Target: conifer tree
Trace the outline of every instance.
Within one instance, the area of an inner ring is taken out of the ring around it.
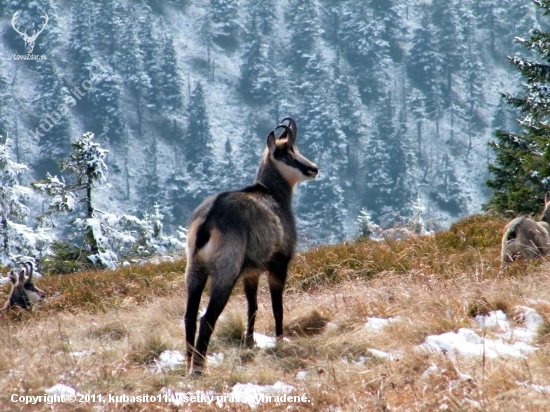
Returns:
[[[412,84],[418,88],[423,94],[423,96],[415,96],[413,100],[416,102],[413,110],[418,112],[419,108],[416,103],[423,102],[422,112],[429,118],[435,121],[436,127],[436,136],[439,140],[439,126],[444,110],[444,101],[445,81],[443,69],[443,57],[439,51],[439,46],[437,38],[437,29],[434,19],[432,9],[427,6],[423,6],[422,11],[421,25],[413,34],[412,44],[407,61],[406,67],[408,76]]]
[[[68,154],[68,147],[70,147],[70,124],[68,116],[69,105],[65,104],[69,98],[74,104],[75,102],[68,89],[63,86],[58,71],[50,59],[36,62],[36,68],[40,78],[37,88],[39,97],[36,101],[37,111],[39,122],[35,125],[40,137],[38,144],[40,147],[40,159],[36,166],[37,172],[44,172],[47,170],[56,170],[58,162]]]
[[[237,168],[235,162],[236,158],[234,149],[229,138],[227,138],[224,147],[224,153],[218,174],[220,176],[215,180],[218,182],[216,190],[217,191],[237,190],[243,185],[242,180],[242,175],[240,172],[240,168]],[[246,182],[246,184],[251,184],[251,182]]]
[[[213,41],[221,47],[230,50],[234,50],[238,44],[238,33],[239,29],[238,16],[238,0],[210,0],[209,18],[211,19],[210,28]]]
[[[71,24],[70,53],[76,72],[75,83],[79,85],[85,80],[89,78],[89,68],[92,63],[92,43],[90,40],[90,35],[93,31],[93,24],[92,20],[93,12],[93,2],[90,0],[83,0],[78,2],[74,5]]]
[[[166,197],[171,211],[172,222],[180,224],[188,220],[193,210],[207,197],[216,191],[216,177],[212,149],[213,138],[211,134],[204,93],[202,84],[198,82],[189,99],[187,110],[188,123],[183,143],[183,154],[185,158],[186,168],[179,168],[171,175],[167,181]]]
[[[345,237],[345,232],[344,223],[346,215],[346,205],[343,191],[336,176],[321,175],[318,181],[308,183],[301,188],[298,196],[300,204],[305,206],[298,208],[297,215],[299,218],[299,232],[306,244],[311,246],[323,243],[333,244],[343,241]]]
[[[183,108],[181,81],[178,71],[178,67],[176,59],[176,54],[172,38],[166,34],[161,41],[160,67],[160,74],[161,76],[158,93],[161,98],[163,113],[177,113]]]
[[[212,137],[210,129],[203,87],[201,83],[197,83],[195,88],[189,99],[189,103],[187,109],[188,125],[185,137],[185,156],[187,163],[187,171],[194,173],[201,173],[209,177],[212,172]]]
[[[104,71],[97,75],[93,81],[93,86],[88,93],[91,110],[91,115],[94,122],[92,129],[98,136],[104,142],[119,144],[125,141],[126,125],[120,106],[121,87],[119,77],[109,68],[104,68]]]
[[[161,192],[158,188],[161,188],[161,181],[159,176],[158,163],[159,159],[158,152],[158,143],[156,135],[153,135],[150,147],[145,151],[147,158],[144,180],[141,190],[140,202],[142,210],[149,210],[153,208],[155,204],[159,202],[162,203]]]
[[[388,79],[387,68],[402,60],[403,51],[399,43],[403,29],[399,26],[396,2],[392,0],[374,0],[367,2],[349,2],[343,6],[341,29],[339,36],[345,52],[345,56],[354,70],[362,100],[365,104],[369,104],[387,92],[388,86]]]
[[[273,0],[252,0],[250,5],[252,21],[252,30],[248,33],[253,35],[256,33],[263,36],[268,36],[272,34],[274,21],[275,21],[275,4]]]
[[[489,39],[489,51],[496,55],[501,45],[500,38],[506,38],[507,33],[505,33],[503,23],[506,12],[506,7],[501,0],[478,0],[473,3],[473,8],[479,29],[486,33]],[[513,0],[515,2],[513,7],[517,7],[518,2]]]
[[[72,144],[74,150],[70,157],[70,161],[62,163],[61,170],[73,176],[73,182],[66,184],[65,180],[49,174],[45,180],[33,183],[35,189],[52,197],[52,201],[47,212],[41,218],[42,222],[58,213],[72,212],[78,209],[78,203],[85,203],[85,219],[91,222],[95,217],[95,207],[93,198],[94,188],[105,181],[105,175],[107,167],[104,161],[107,151],[100,148],[99,144],[92,141],[94,136],[92,133],[84,133],[80,139]],[[91,223],[85,227],[86,243],[92,254],[98,253],[100,249],[100,233]]]
[[[461,63],[466,42],[464,36],[465,30],[462,29],[466,19],[464,15],[461,15],[459,10],[460,0],[434,0],[432,4],[434,21],[438,22],[436,33],[438,44],[438,51],[442,57],[440,61],[444,82],[442,83],[445,91],[444,96],[446,96],[445,101],[446,106],[450,105],[454,84],[454,75]]]
[[[296,0],[292,2],[291,25],[292,29],[291,34],[290,45],[288,53],[287,60],[292,66],[298,72],[304,69],[306,65],[315,52],[316,41],[321,32],[316,4],[313,0]]]
[[[431,9],[425,6],[421,9],[422,15],[420,26],[413,32],[412,45],[407,61],[407,72],[412,84],[427,94],[433,89],[438,87],[442,77],[442,62],[443,58],[438,51],[438,44],[436,30]]]
[[[358,154],[362,137],[366,134],[366,130],[359,115],[361,106],[357,98],[354,97],[351,87],[353,84],[353,78],[345,74],[341,74],[338,69],[334,83],[334,97],[337,104],[337,111],[340,129],[345,137],[342,142],[345,146],[345,159],[347,159],[343,169],[344,185],[345,189],[353,191],[357,189],[359,174],[360,159]]]
[[[16,264],[14,261],[18,254],[38,256],[40,250],[44,248],[47,238],[40,233],[29,236],[33,231],[29,228],[21,223],[26,219],[29,213],[29,209],[23,202],[30,194],[30,189],[24,187],[19,184],[20,174],[28,168],[24,165],[16,162],[11,158],[10,147],[10,140],[2,138],[3,142],[0,142],[0,265]]]
[[[461,193],[460,184],[453,159],[448,153],[444,153],[441,157],[436,169],[430,185],[429,194],[432,200],[436,202],[441,210],[445,211],[455,216],[460,216],[465,210],[465,201],[464,197]]]
[[[300,129],[297,141],[299,146],[306,157],[317,163],[325,166],[319,182],[314,182],[301,189],[302,194],[298,198],[297,213],[301,216],[305,216],[303,229],[307,231],[308,224],[312,224],[332,241],[341,241],[344,237],[344,210],[342,182],[347,179],[341,173],[348,165],[345,137],[336,118],[337,110],[335,103],[333,82],[321,54],[314,54],[310,59],[305,67],[304,82],[301,92],[304,97],[303,117],[299,125]]]
[[[391,98],[388,97],[382,100],[379,104],[374,123],[374,134],[369,142],[364,161],[367,173],[366,180],[366,189],[363,195],[363,206],[372,212],[373,218],[387,225],[394,223],[393,213],[399,213],[403,205],[407,203],[411,196],[414,189],[407,184],[407,167],[410,166],[407,156],[408,148],[404,146],[406,141],[403,137],[404,132],[401,128],[393,108]]]
[[[265,143],[263,135],[254,133],[254,124],[253,115],[249,114],[247,123],[248,125],[243,135],[243,144],[233,150],[239,154],[235,155],[242,160],[242,183],[245,185],[251,185],[256,178],[262,153],[263,144]]]
[[[116,215],[97,208],[96,193],[100,184],[105,183],[107,169],[105,158],[108,151],[101,148],[100,144],[93,142],[94,134],[85,132],[80,139],[72,143],[73,151],[68,161],[61,164],[61,171],[66,174],[67,180],[48,174],[46,179],[32,184],[35,189],[51,197],[51,202],[47,212],[39,218],[45,225],[50,219],[50,224],[54,224],[53,216],[60,213],[81,213],[81,216],[74,219],[71,223],[81,252],[75,256],[75,260],[86,259],[96,267],[113,269],[117,267],[118,254],[125,251],[138,240],[137,232],[144,223],[132,215]]]
[[[153,24],[153,20],[151,16],[151,10],[147,6],[144,17],[140,17],[139,24],[137,28],[137,37],[139,40],[139,55],[143,62],[143,69],[148,81],[141,84],[146,87],[145,94],[145,99],[148,110],[153,110],[158,113],[162,110],[162,103],[158,91],[160,87],[160,82],[161,76],[158,56],[159,48],[157,44],[157,40],[154,35]]]
[[[393,0],[370,0],[370,6],[373,11],[373,19],[380,21],[381,33],[381,38],[386,44],[389,54],[394,62],[399,62],[402,60],[404,53],[400,42],[406,35],[406,29],[400,22],[400,17],[398,11],[399,3],[403,3],[401,1]]]
[[[518,42],[538,56],[541,62],[529,60],[516,56],[509,59],[511,63],[525,79],[525,95],[517,97],[508,94],[502,95],[508,104],[519,109],[522,114],[519,123],[522,129],[521,134],[500,130],[495,133],[496,141],[489,143],[496,154],[495,163],[488,166],[493,177],[486,183],[492,190],[491,198],[485,207],[499,212],[530,213],[539,212],[546,191],[550,190],[550,127],[548,126],[550,109],[550,47],[550,34],[534,28],[529,39],[517,38]],[[550,15],[550,0],[541,0],[536,2],[546,15]]]
[[[249,102],[262,105],[270,104],[273,98],[276,80],[271,48],[267,42],[268,39],[257,34],[248,45],[243,58],[243,63],[241,67],[241,73],[239,81],[239,89],[244,98]]]

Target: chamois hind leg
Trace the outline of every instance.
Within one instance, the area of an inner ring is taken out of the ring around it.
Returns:
[[[202,294],[207,280],[207,275],[197,268],[190,267],[186,275],[187,301],[186,311],[184,316],[186,340],[186,350],[188,371],[190,371],[193,354],[194,350],[197,318],[199,308]]]
[[[286,281],[287,274],[287,270],[285,266],[284,270],[280,270],[276,272],[269,272],[268,279],[272,302],[272,306],[275,323],[275,334],[278,339],[282,338],[283,334],[283,293]]]
[[[237,271],[233,276],[229,276],[227,280],[223,278],[212,278],[211,293],[210,299],[207,308],[206,313],[201,317],[198,336],[195,347],[195,351],[193,357],[192,373],[196,375],[201,375],[204,366],[207,348],[216,323],[221,313],[225,307],[228,301],[239,274]]]
[[[243,282],[244,290],[247,300],[248,304],[248,313],[247,328],[246,332],[245,341],[246,346],[250,347],[254,347],[254,337],[253,339],[254,328],[257,310],[258,310],[257,299],[258,282],[259,278],[256,276],[251,277],[247,277],[243,278]]]

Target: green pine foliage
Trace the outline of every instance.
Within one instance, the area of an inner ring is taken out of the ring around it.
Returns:
[[[548,124],[550,104],[550,67],[548,63],[550,59],[550,34],[536,29],[531,32],[529,39],[517,38],[518,42],[537,56],[541,62],[526,60],[517,56],[509,58],[511,64],[519,71],[526,81],[524,95],[519,97],[508,94],[502,96],[510,106],[519,109],[521,116],[519,123],[522,129],[520,133],[515,133],[499,130],[495,134],[496,140],[489,143],[496,155],[495,162],[488,167],[493,177],[486,182],[493,191],[491,197],[485,207],[502,213],[517,214],[533,214],[539,212],[546,192],[550,189],[550,128]],[[536,2],[547,15],[550,11],[550,2]]]

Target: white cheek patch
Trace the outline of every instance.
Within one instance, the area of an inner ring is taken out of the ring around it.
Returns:
[[[307,177],[305,176],[297,169],[280,162],[277,162],[277,167],[280,173],[283,175],[284,179],[288,181],[291,187],[295,186],[298,183],[302,181],[307,180]]]
[[[289,166],[281,161],[275,161],[275,165],[281,174],[293,188],[297,183],[303,182],[301,181],[311,180],[315,178],[315,176],[307,176],[302,173],[299,169]],[[294,158],[300,163],[306,165],[310,167],[315,167],[315,165],[307,159],[300,154],[296,148],[294,150]]]

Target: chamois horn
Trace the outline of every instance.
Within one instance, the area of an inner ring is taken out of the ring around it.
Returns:
[[[294,135],[294,140],[295,138],[296,140],[298,131],[297,130],[297,125],[293,118],[289,116],[288,116],[281,120],[280,124],[282,124],[286,121],[290,122],[289,123],[290,128],[291,128]]]
[[[280,124],[274,129],[277,130],[278,128],[282,128],[285,130],[281,135],[279,138],[280,139],[286,136],[290,144],[293,145],[295,144],[295,136],[293,131],[290,127],[286,125]]]

